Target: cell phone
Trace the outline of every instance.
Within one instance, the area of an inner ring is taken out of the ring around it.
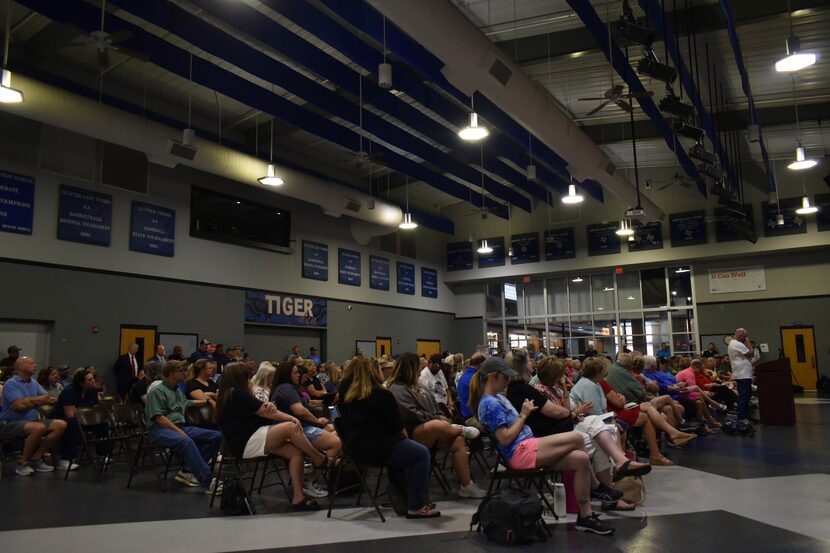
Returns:
[[[638,406],[638,403],[634,402],[629,402],[624,405],[624,409],[628,410],[631,409],[632,409]]]

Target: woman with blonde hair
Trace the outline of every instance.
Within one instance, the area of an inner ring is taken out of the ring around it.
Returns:
[[[270,396],[273,389],[277,373],[276,369],[272,363],[268,361],[264,361],[260,363],[257,371],[252,378],[253,391],[254,397],[263,402],[270,402]]]
[[[341,383],[341,407],[342,415],[338,420],[338,425],[343,432],[343,437],[355,462],[372,466],[387,466],[390,477],[389,495],[397,514],[415,519],[439,517],[441,513],[428,503],[427,494],[430,465],[430,454],[426,447],[414,440],[408,438],[394,397],[390,392],[382,387],[377,371],[370,359],[363,358],[350,363],[350,376]],[[404,479],[407,491],[405,503],[403,499]]]
[[[465,439],[473,439],[479,436],[479,431],[473,427],[452,424],[448,418],[443,415],[436,403],[433,396],[421,387],[419,381],[420,373],[418,356],[413,353],[405,353],[397,360],[391,376],[387,382],[387,387],[397,401],[400,415],[408,434],[414,439],[428,448],[436,447],[441,450],[450,452],[454,468],[460,484],[459,496],[465,498],[482,498],[486,496],[486,491],[477,486],[471,477],[468,452]]]

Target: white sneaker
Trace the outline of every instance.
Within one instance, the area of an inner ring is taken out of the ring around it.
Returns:
[[[34,474],[34,469],[27,463],[24,464],[18,464],[18,465],[15,471],[17,475],[24,476],[30,476]]]
[[[316,498],[322,498],[328,496],[328,492],[325,490],[315,482],[310,482],[307,480],[303,480],[303,489],[305,494],[311,497]]]
[[[465,486],[461,486],[458,493],[459,497],[464,498],[469,498],[480,499],[486,497],[487,493],[484,489],[480,488],[474,481],[472,481]]]
[[[215,495],[222,495],[223,491],[223,483],[218,481],[214,476],[205,492],[206,495],[213,495],[215,487]]]
[[[46,464],[42,459],[37,461],[32,461],[31,464],[32,468],[37,472],[46,473],[53,472],[56,467]]]
[[[452,425],[461,428],[461,435],[467,440],[473,440],[479,437],[480,431],[474,427],[470,426],[465,426],[457,424]]]
[[[175,475],[175,480],[188,486],[192,487],[196,487],[200,486],[199,481],[191,474],[181,470]]]
[[[57,467],[60,471],[66,471],[68,467],[70,471],[78,470],[79,465],[75,463],[71,463],[71,466],[69,460],[63,459],[58,462]]]

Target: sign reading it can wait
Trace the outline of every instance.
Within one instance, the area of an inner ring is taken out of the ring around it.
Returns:
[[[752,266],[748,267],[725,269],[709,269],[709,291],[713,294],[720,293],[749,292],[762,290],[766,290],[764,266]]]

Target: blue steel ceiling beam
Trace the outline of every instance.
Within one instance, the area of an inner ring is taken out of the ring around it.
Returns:
[[[615,44],[609,42],[608,30],[597,14],[590,2],[582,0],[568,0],[568,4],[577,14],[591,34],[605,56],[612,64],[615,70],[628,86],[631,92],[635,94],[645,92],[645,89],[623,53]],[[636,99],[644,113],[650,118],[670,149],[674,151],[680,164],[689,177],[697,182],[698,189],[705,198],[708,194],[705,184],[696,167],[678,141],[651,97],[645,95]]]
[[[357,135],[352,131],[260,87],[199,57],[193,57],[193,81],[261,111],[268,113],[308,132],[352,150],[357,148]],[[129,41],[129,46],[135,50],[145,53],[155,65],[186,79],[189,74],[189,53],[126,22],[120,20],[117,28],[128,30],[133,33],[134,38]],[[482,204],[481,196],[469,188],[406,158],[377,143],[374,150],[383,152],[390,168],[420,179],[446,193],[477,206]],[[89,32],[99,28],[101,11],[84,2],[53,3],[46,0],[22,0],[18,2],[56,21],[74,23]],[[483,204],[498,216],[506,218],[508,212],[502,203],[486,197]],[[411,169],[414,165],[420,168],[417,175],[403,169]]]
[[[776,191],[776,184],[774,175],[770,168],[770,161],[767,149],[765,143],[764,134],[759,115],[756,108],[746,67],[744,61],[740,44],[737,34],[734,20],[728,0],[721,0],[720,4],[727,23],[727,31],[733,50],[735,59],[740,75],[743,89],[748,101],[750,115],[752,123],[758,126],[759,134],[759,144],[768,180],[768,187],[770,192]]]
[[[191,0],[191,2],[208,14],[242,31],[295,61],[357,97],[361,92],[355,71],[331,56],[323,54],[320,49],[244,3],[231,5],[222,0]],[[460,141],[456,133],[387,91],[378,87],[376,82],[361,77],[364,103],[370,104],[447,148],[458,150],[465,155],[464,161],[479,164],[479,148],[463,143],[466,148],[458,148]],[[132,0],[117,0],[118,4],[146,20],[170,19],[171,28],[180,29],[185,25],[192,25],[187,15],[172,7],[152,7],[143,2]],[[539,200],[546,201],[549,196],[543,187],[536,183],[527,181],[524,174],[490,156],[485,150],[485,161],[489,170]],[[332,32],[328,32],[325,37],[331,41]],[[395,73],[396,82],[400,75],[400,71]],[[370,57],[363,53],[361,59]]]
[[[350,33],[337,32],[338,25],[325,16],[308,10],[308,5],[297,0],[262,0],[262,2],[320,38],[345,52],[353,50],[349,57],[369,70],[374,71],[381,60],[380,54],[364,45],[355,46],[359,41]],[[470,99],[448,82],[441,71],[443,63],[391,23],[386,24],[386,46],[395,56],[425,76],[434,84],[464,104],[469,105]],[[379,44],[383,44],[383,16],[362,0],[318,0],[327,8]],[[554,176],[556,192],[565,193],[567,189],[568,177],[567,163],[541,141],[534,138],[534,159],[550,166],[554,170],[549,172],[542,164],[538,168],[539,176],[547,182]],[[512,139],[514,145],[527,145],[528,131],[491,102],[479,104],[479,99],[484,97],[479,94],[476,98],[476,111]],[[456,113],[447,113],[427,99],[418,98],[416,89],[410,88],[409,83],[397,84],[398,73],[397,66],[392,78],[398,86],[417,100],[449,121],[465,121],[467,113],[454,106],[448,110]],[[602,186],[592,182],[581,183],[584,190],[599,201],[603,202],[604,194]],[[509,149],[501,137],[491,137],[501,155]],[[522,160],[510,159],[521,167],[528,161],[527,151],[523,151]]]
[[[704,130],[720,160],[721,165],[726,171],[733,186],[737,186],[737,179],[733,166],[714,126],[711,116],[706,109],[701,97],[700,92],[682,56],[674,34],[671,22],[665,20],[661,6],[656,0],[638,0],[640,6],[648,16],[649,24],[663,40],[667,47],[669,56],[678,72],[682,86],[692,100],[699,116]]]
[[[116,3],[123,9],[178,36],[199,48],[266,81],[274,84],[309,102],[313,105],[356,125],[361,123],[360,106],[265,54],[170,3],[144,2],[140,0],[123,0]],[[480,172],[459,161],[424,141],[364,109],[362,115],[363,129],[391,145],[420,157],[444,172],[450,173],[470,183],[481,183]],[[518,192],[486,176],[483,181],[484,189],[504,201],[530,212],[531,204],[527,198]],[[355,84],[360,76],[353,72],[352,79]]]

